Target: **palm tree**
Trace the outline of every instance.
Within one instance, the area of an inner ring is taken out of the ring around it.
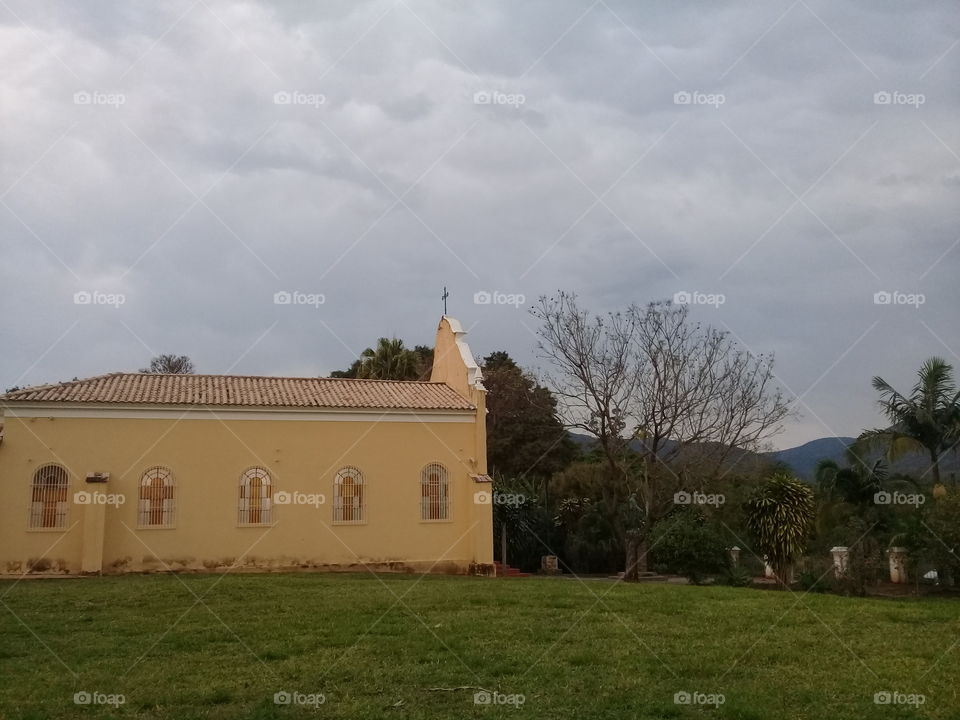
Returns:
[[[330,373],[330,378],[359,378],[389,380],[429,380],[431,375],[434,351],[432,347],[418,344],[412,349],[406,348],[402,340],[395,338],[380,338],[375,348],[368,348],[345,370],[335,370]]]
[[[857,456],[850,452],[852,462],[848,467],[842,467],[833,459],[821,459],[817,464],[814,477],[823,499],[829,501],[835,500],[857,506],[869,505],[873,501],[874,495],[884,487],[888,477],[888,467],[883,459],[878,459],[870,466]]]
[[[901,474],[891,475],[886,460],[880,457],[870,463],[859,454],[856,447],[849,447],[846,454],[849,465],[843,468],[835,460],[824,458],[818,462],[815,470],[814,477],[822,499],[828,502],[840,502],[855,506],[864,506],[873,504],[875,494],[882,491],[892,491],[902,489],[920,492],[920,488],[917,482],[908,476]]]
[[[356,377],[369,379],[392,380],[408,380],[417,379],[419,371],[418,364],[419,357],[416,352],[406,348],[402,340],[397,338],[380,338],[375,348],[369,348],[363,351],[360,358],[360,365]]]
[[[817,533],[822,536],[830,535],[839,526],[848,522],[852,514],[872,524],[868,534],[877,535],[889,532],[896,524],[894,519],[883,505],[878,505],[878,492],[892,493],[898,491],[921,493],[920,488],[916,481],[902,474],[890,475],[889,467],[882,457],[869,463],[849,447],[846,454],[849,464],[843,468],[833,459],[822,459],[817,464],[814,477],[818,489],[816,527]]]
[[[960,436],[960,396],[953,379],[953,367],[941,358],[934,357],[925,361],[918,372],[918,380],[908,396],[901,394],[880,376],[873,377],[872,385],[880,394],[879,404],[892,424],[889,428],[869,430],[863,433],[857,441],[858,448],[867,449],[878,446],[885,446],[888,458],[892,461],[906,454],[923,450],[929,455],[934,484],[940,484],[940,457],[955,446]]]

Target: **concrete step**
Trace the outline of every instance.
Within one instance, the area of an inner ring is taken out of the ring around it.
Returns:
[[[497,577],[529,577],[530,573],[523,572],[516,568],[509,566],[505,566],[499,562],[494,563]]]
[[[652,572],[640,572],[638,575],[637,582],[665,582],[669,580],[668,577]],[[624,576],[624,572],[619,572],[614,576],[610,576],[614,579],[618,579],[622,580]]]

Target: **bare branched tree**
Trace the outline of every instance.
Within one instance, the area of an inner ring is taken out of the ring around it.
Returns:
[[[139,370],[140,373],[163,374],[192,374],[195,372],[193,364],[189,357],[185,355],[161,354],[151,359],[150,366]]]
[[[541,298],[539,304],[532,311],[541,323],[539,348],[543,357],[549,361],[554,371],[547,376],[551,389],[560,400],[559,411],[566,426],[586,431],[598,440],[608,465],[610,484],[604,498],[612,508],[622,497],[618,490],[627,490],[629,475],[625,462],[629,439],[627,427],[633,412],[631,404],[635,402],[639,379],[634,354],[634,346],[637,329],[635,317],[629,314],[610,314],[605,317],[592,317],[577,306],[576,295],[561,293],[557,298]]]
[[[596,438],[609,470],[603,497],[608,513],[627,550],[627,579],[646,566],[645,544],[653,523],[669,509],[673,493],[681,488],[698,489],[718,477],[737,451],[760,449],[761,445],[782,430],[782,422],[790,413],[790,405],[773,376],[773,356],[754,356],[739,347],[728,333],[690,321],[688,308],[665,302],[629,306],[625,311],[598,318],[579,308],[575,294],[561,293],[555,298],[542,298],[532,312],[539,321],[540,351],[551,367],[546,379],[561,401],[562,418],[569,428],[585,430]],[[640,518],[631,517],[630,507],[638,507]]]
[[[635,347],[638,330],[636,315],[632,313],[610,314],[604,317],[591,316],[578,307],[575,295],[562,292],[555,298],[542,297],[532,313],[541,322],[539,350],[553,368],[546,380],[558,397],[561,418],[568,427],[583,430],[596,437],[606,463],[605,481],[599,486],[604,509],[619,540],[627,550],[626,577],[633,580],[647,554],[641,552],[643,537],[636,526],[642,522],[622,509],[636,506],[630,460],[631,419],[636,415],[635,407],[640,379]]]
[[[728,333],[690,321],[688,307],[662,303],[653,303],[642,309],[632,305],[627,312],[638,317],[634,346],[639,378],[635,404],[635,444],[645,461],[673,467],[676,477],[695,465],[703,483],[713,479],[723,470],[728,459],[738,450],[758,451],[764,443],[782,430],[782,422],[790,413],[789,403],[773,374],[773,356],[754,356],[739,347]],[[648,510],[653,498],[646,500]]]

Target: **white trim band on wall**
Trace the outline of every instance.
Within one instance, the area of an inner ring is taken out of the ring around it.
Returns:
[[[3,416],[13,418],[42,418],[46,417],[65,418],[120,419],[168,419],[175,417],[190,420],[273,420],[337,422],[402,422],[425,423],[471,423],[476,421],[476,411],[457,411],[390,409],[346,410],[307,408],[238,408],[222,409],[175,406],[145,406],[141,407],[86,405],[69,406],[61,404],[9,406],[3,407]]]

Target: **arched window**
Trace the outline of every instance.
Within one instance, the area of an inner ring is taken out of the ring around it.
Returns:
[[[30,528],[63,528],[65,525],[69,479],[66,469],[59,465],[53,464],[48,464],[37,469],[33,476],[31,498]]]
[[[273,488],[269,472],[263,467],[254,467],[245,471],[240,478],[239,491],[238,522],[242,525],[267,525],[271,523]]]
[[[144,473],[140,484],[138,510],[138,526],[144,528],[168,528],[174,526],[175,508],[175,486],[173,474],[170,469],[160,466],[155,466],[150,468]]]
[[[445,520],[449,519],[448,477],[446,468],[438,463],[431,463],[422,469],[421,478],[421,520]]]
[[[359,469],[352,467],[345,467],[337,472],[334,485],[334,514],[333,519],[335,523],[361,523],[365,521],[365,505],[363,476]]]

